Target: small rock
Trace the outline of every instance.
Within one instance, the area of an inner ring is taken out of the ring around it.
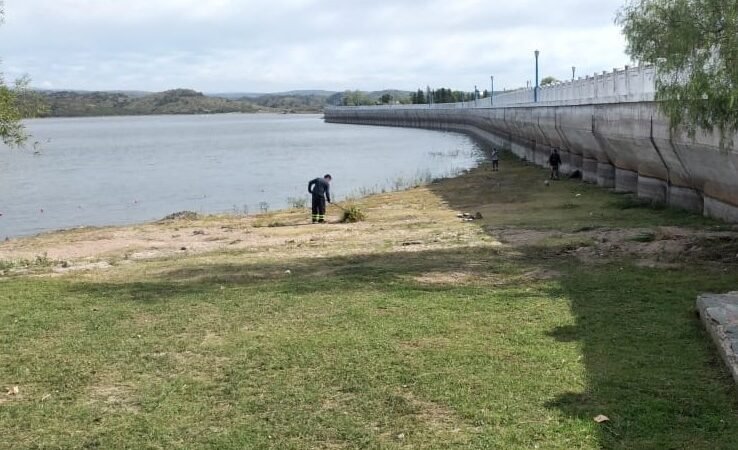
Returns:
[[[609,422],[610,420],[607,416],[603,415],[599,415],[595,417],[594,420],[596,423],[600,423]]]
[[[483,215],[479,212],[477,212],[474,217],[477,220],[481,220],[483,219]]]
[[[462,217],[467,218],[471,216],[469,213],[464,213],[463,212]]]
[[[464,216],[464,214],[460,213],[455,217],[459,218],[463,218]]]
[[[397,435],[397,439],[400,440],[404,440],[405,436],[405,434],[404,433],[400,433]]]
[[[187,247],[181,247],[180,250],[182,251],[186,251],[187,249]]]
[[[195,230],[194,232],[193,230],[193,235],[204,235],[206,234],[205,231],[201,230]]]
[[[291,270],[287,269],[289,270],[285,270],[285,274],[290,275],[292,273]]]
[[[545,180],[544,183],[545,186],[549,186],[550,185],[550,181],[549,180]]]

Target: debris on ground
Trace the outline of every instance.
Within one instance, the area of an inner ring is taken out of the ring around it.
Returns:
[[[465,222],[471,222],[477,220],[482,220],[483,216],[480,212],[476,212],[476,213],[472,215],[471,213],[459,213],[457,214],[457,218],[458,218]]]

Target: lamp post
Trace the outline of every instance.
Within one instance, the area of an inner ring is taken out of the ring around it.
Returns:
[[[576,77],[576,66],[572,66],[572,81],[574,81]]]
[[[491,82],[490,101],[490,106],[493,106],[494,88],[494,76],[491,76]]]
[[[536,49],[534,53],[535,57],[535,77],[534,98],[534,102],[537,103],[538,102],[539,86],[539,59],[540,51]]]

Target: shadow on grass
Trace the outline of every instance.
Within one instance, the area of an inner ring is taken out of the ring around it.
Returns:
[[[329,297],[340,298],[350,292],[371,290],[390,293],[454,290],[460,288],[451,283],[430,285],[416,282],[414,277],[464,272],[471,276],[496,280],[476,286],[480,290],[506,290],[506,301],[526,301],[516,289],[528,286],[546,293],[549,297],[568,299],[576,324],[550,329],[548,335],[556,342],[580,342],[588,385],[580,392],[568,392],[549,399],[544,406],[586,423],[602,413],[611,419],[598,427],[598,442],[605,448],[730,448],[738,441],[738,403],[735,390],[693,313],[694,298],[702,291],[723,291],[738,285],[738,274],[712,271],[641,269],[624,262],[595,266],[585,271],[571,258],[539,258],[544,249],[529,247],[518,253],[505,253],[493,248],[420,251],[291,261],[288,276],[283,264],[218,264],[177,269],[161,273],[150,283],[118,284],[73,284],[70,289],[114,299],[149,303],[173,301],[184,296],[211,293],[222,285],[245,289],[269,286],[270,295],[305,295],[319,293]],[[526,278],[528,272],[553,268],[562,274],[560,278],[545,281]],[[479,405],[494,410],[499,405]]]
[[[489,248],[413,251],[317,259],[311,258],[271,264],[218,264],[184,267],[159,273],[151,282],[128,284],[75,283],[68,288],[107,298],[149,303],[170,302],[183,296],[208,294],[222,286],[249,289],[269,285],[270,296],[319,294],[340,299],[342,294],[361,290],[391,293],[475,289],[494,300],[493,290],[503,290],[512,302],[524,299],[515,290],[530,286],[553,298],[567,299],[576,323],[547,330],[552,344],[579,342],[587,381],[581,391],[557,393],[544,400],[545,407],[580,422],[591,424],[594,417],[603,413],[611,420],[596,427],[598,445],[608,448],[734,448],[738,439],[738,401],[735,388],[693,313],[695,297],[702,292],[734,290],[738,283],[738,270],[721,271],[699,265],[677,270],[639,268],[628,261],[614,261],[587,267],[556,249],[531,246],[512,251]],[[436,183],[430,188],[454,209],[464,210],[487,194],[494,200],[495,179],[484,176],[476,184]],[[644,222],[667,225],[684,222],[672,212],[634,207],[628,209]],[[482,282],[461,287],[453,283],[420,283],[417,278],[433,275],[443,279],[460,272]],[[536,279],[525,274],[552,269],[561,275],[551,280]],[[474,405],[480,409],[496,409],[501,405]],[[559,216],[563,227],[572,225],[564,216]],[[526,326],[511,322],[510,328]],[[555,219],[546,225],[557,227]],[[685,222],[699,223],[695,217]],[[592,194],[607,198],[605,193]],[[618,211],[609,211],[616,218]]]
[[[629,261],[612,261],[608,264],[582,267],[582,263],[547,246],[532,246],[521,250],[520,262],[534,266],[542,264],[564,273],[549,294],[568,299],[577,323],[550,330],[550,336],[560,342],[580,342],[589,385],[584,392],[570,392],[551,399],[546,406],[590,423],[597,415],[607,415],[611,420],[598,426],[600,446],[608,448],[736,448],[738,440],[738,400],[736,389],[694,312],[694,301],[700,293],[729,291],[738,288],[738,271],[734,265],[715,268],[716,259],[677,270],[640,268]],[[567,194],[580,191],[604,201],[592,220],[591,228],[622,226],[700,226],[721,228],[726,226],[690,213],[646,204],[573,181],[563,181],[556,188]],[[516,176],[520,189],[544,176],[544,171],[511,162],[514,174],[483,175],[464,181],[458,179],[432,185],[431,189],[454,209],[462,211],[487,202],[489,210],[499,209],[504,213],[507,196],[497,199],[498,186]],[[546,228],[564,230],[589,219],[579,211],[563,211],[556,207],[561,201],[549,201],[549,205],[531,205],[546,217],[538,223]],[[543,199],[557,198],[550,190],[540,189]]]
[[[548,405],[574,417],[589,421],[601,414],[609,417],[611,421],[600,425],[600,443],[607,448],[731,448],[737,436],[738,405],[735,388],[694,313],[694,299],[703,291],[723,291],[733,289],[738,283],[736,274],[686,270],[672,271],[636,268],[625,264],[583,271],[571,266],[553,294],[562,294],[569,299],[577,325],[551,329],[551,336],[559,342],[580,342],[589,385],[584,392],[564,394],[550,401]]]

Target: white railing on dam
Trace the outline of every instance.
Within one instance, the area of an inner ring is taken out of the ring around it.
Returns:
[[[523,106],[558,106],[615,103],[644,102],[654,101],[655,95],[655,68],[651,66],[635,67],[627,67],[623,69],[617,69],[613,71],[568,81],[557,83],[539,88],[539,101],[534,103],[534,89],[530,88],[507,92],[498,92],[494,94],[493,101],[489,98],[456,103],[417,104],[404,104],[350,107],[359,108],[426,109],[430,108],[441,109],[481,108]]]

